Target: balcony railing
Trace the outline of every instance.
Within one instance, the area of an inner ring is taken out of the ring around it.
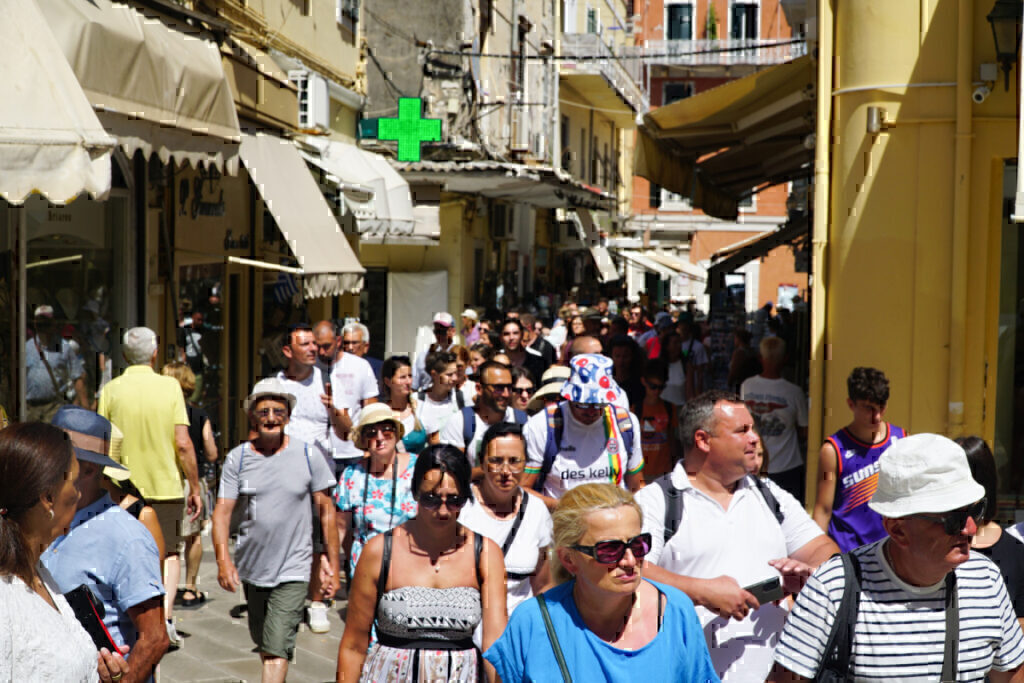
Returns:
[[[661,40],[647,41],[645,46],[624,47],[622,53],[623,61],[639,69],[640,64],[653,65],[698,66],[734,66],[739,65],[768,66],[788,62],[806,54],[806,42],[800,40],[788,41],[784,39],[724,39],[720,40]]]
[[[600,73],[636,112],[645,113],[649,108],[648,98],[640,77],[640,69],[635,65],[628,64],[629,60],[623,60],[596,34],[564,34],[561,39],[562,54],[564,58],[561,63],[563,71],[581,73]]]

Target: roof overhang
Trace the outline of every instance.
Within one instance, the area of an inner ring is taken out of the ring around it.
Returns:
[[[635,161],[635,173],[673,192],[692,198],[693,206],[712,216],[728,220],[737,219],[739,200],[770,186],[809,175],[813,152],[814,69],[811,57],[806,56],[736,80],[648,113],[639,131]]]
[[[578,106],[586,106],[600,111],[603,116],[615,123],[617,127],[627,129],[634,128],[638,112],[625,101],[612,83],[603,74],[585,70],[576,70],[574,65],[562,65],[559,76],[562,84],[567,84],[583,101]],[[563,91],[560,96],[562,104],[572,106],[575,102]]]
[[[762,257],[781,245],[792,243],[809,236],[809,222],[807,216],[802,214],[793,217],[775,230],[742,240],[717,251],[712,256],[712,263],[707,272],[709,286],[714,283],[718,275],[731,273],[754,259]]]
[[[409,163],[391,162],[409,184],[438,184],[447,192],[475,195],[531,205],[536,208],[585,208],[593,210],[615,212],[615,197],[594,187],[581,183],[565,172],[555,168],[489,161],[422,161]]]

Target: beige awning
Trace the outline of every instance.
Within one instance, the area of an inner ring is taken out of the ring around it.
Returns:
[[[110,155],[116,141],[104,131],[34,0],[6,3],[0,27],[0,44],[5,53],[4,67],[0,72],[0,89],[4,94],[0,99],[0,196],[12,204],[21,204],[31,193],[39,193],[55,204],[63,204],[84,191],[96,198],[105,197],[110,188],[111,176]]]
[[[582,240],[589,250],[591,254],[601,282],[605,283],[621,279],[610,253],[607,248],[600,244],[600,233],[589,210],[582,208],[576,208],[572,215],[575,221]]]
[[[676,271],[680,274],[690,279],[700,281],[706,281],[707,277],[707,271],[703,268],[683,260],[670,253],[654,250],[646,252],[651,259]]]
[[[293,143],[271,135],[243,133],[240,155],[245,167],[301,267],[305,293],[308,298],[334,296],[349,292],[358,292],[362,287],[364,271],[298,150]]]
[[[117,137],[128,156],[140,149],[147,158],[156,153],[162,161],[197,166],[216,166],[221,172],[236,173],[240,131],[231,90],[224,72],[219,47],[193,27],[181,23],[172,28],[156,18],[148,18],[132,8],[106,0],[47,0],[41,4],[44,16],[92,106],[101,113],[101,121],[108,131]]]
[[[709,215],[729,220],[736,220],[740,200],[766,187],[809,175],[813,149],[809,136],[814,130],[813,113],[815,97],[813,60],[809,55],[790,62],[774,66],[657,109],[645,115],[639,131],[635,154],[635,173],[666,189],[692,199],[694,207]]]
[[[641,251],[628,249],[617,249],[616,251],[621,257],[637,266],[657,275],[663,279],[671,279],[675,274],[672,270],[665,266],[652,260],[646,256]]]

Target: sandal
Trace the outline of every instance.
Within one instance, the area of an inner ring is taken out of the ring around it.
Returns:
[[[205,593],[203,592],[190,589],[184,589],[179,597],[180,602],[179,605],[186,608],[197,607],[206,602],[207,597]]]

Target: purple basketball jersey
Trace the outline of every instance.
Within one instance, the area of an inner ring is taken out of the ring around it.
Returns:
[[[828,438],[837,454],[837,479],[832,514],[828,529],[829,536],[833,538],[843,553],[866,544],[885,538],[887,534],[882,525],[881,517],[867,506],[876,489],[878,481],[878,461],[883,452],[894,442],[906,435],[903,429],[887,423],[887,433],[885,438],[877,444],[866,444],[858,440],[845,427]]]

